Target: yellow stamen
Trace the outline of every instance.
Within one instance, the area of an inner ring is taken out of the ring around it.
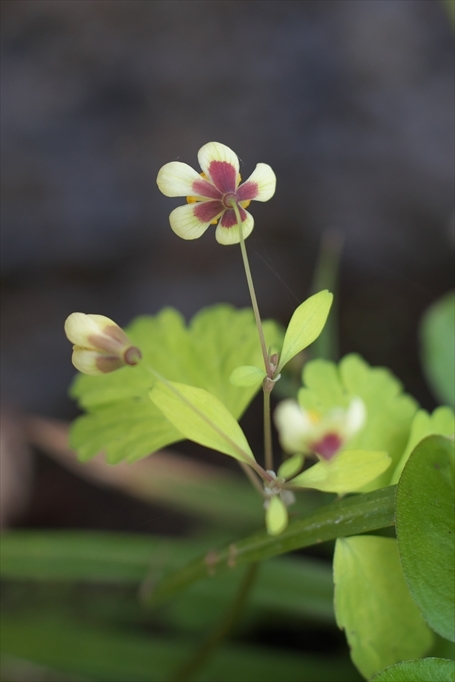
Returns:
[[[308,409],[307,414],[310,420],[313,424],[318,424],[321,420],[321,415],[315,410],[309,410]]]

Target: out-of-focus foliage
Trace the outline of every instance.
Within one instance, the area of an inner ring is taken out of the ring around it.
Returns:
[[[150,400],[149,391],[156,379],[146,368],[147,363],[170,381],[177,381],[204,389],[215,395],[237,419],[241,416],[260,386],[234,386],[228,381],[231,374],[239,364],[260,364],[262,358],[254,319],[251,309],[237,310],[230,306],[221,304],[200,311],[187,327],[182,316],[175,309],[166,309],[157,315],[137,318],[126,330],[133,344],[140,348],[143,354],[143,362],[134,367],[126,367],[115,372],[98,377],[78,376],[72,387],[72,394],[88,413],[75,421],[71,434],[71,444],[77,451],[81,460],[88,460],[104,449],[110,463],[114,464],[123,460],[134,461],[182,439],[182,435]],[[266,321],[263,328],[270,347],[281,346],[282,332],[276,323]]]
[[[436,397],[443,403],[447,403],[455,408],[455,292],[450,292],[431,306],[424,315],[421,325],[421,352],[424,371]]]

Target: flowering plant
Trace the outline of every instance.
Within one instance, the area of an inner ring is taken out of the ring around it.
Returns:
[[[190,680],[204,668],[211,679],[247,679],[242,667],[233,668],[232,660],[241,660],[240,650],[218,669],[211,657],[232,628],[250,598],[261,622],[263,610],[275,608],[277,623],[284,609],[288,617],[323,618],[321,594],[328,590],[328,612],[346,635],[352,661],[364,678],[387,682],[405,679],[453,681],[445,640],[455,640],[453,579],[454,413],[449,406],[438,407],[431,415],[420,409],[389,370],[370,367],[358,354],[348,354],[338,362],[306,355],[297,396],[281,380],[292,373],[292,363],[323,334],[334,296],[326,288],[313,294],[297,307],[286,329],[273,321],[261,319],[245,242],[253,229],[254,219],[247,209],[252,200],[267,201],[274,196],[276,179],[271,167],[261,162],[242,184],[237,154],[221,143],[209,142],[198,151],[201,175],[186,164],[174,160],[159,169],[157,187],[168,197],[187,197],[187,204],[171,210],[171,230],[185,240],[200,238],[212,224],[217,224],[215,235],[221,245],[239,244],[252,308],[240,311],[225,303],[200,311],[187,326],[179,312],[168,308],[156,315],[137,318],[125,331],[103,315],[71,313],[65,322],[65,333],[73,345],[72,363],[80,373],[70,390],[85,412],[72,425],[70,443],[84,463],[103,451],[109,464],[133,463],[185,438],[234,459],[248,479],[249,491],[237,481],[221,482],[212,472],[196,482],[187,466],[174,467],[171,475],[160,479],[160,468],[151,469],[155,494],[162,500],[167,487],[174,488],[173,501],[182,508],[200,511],[209,527],[205,540],[191,539],[189,547],[171,542],[132,539],[120,560],[110,545],[84,544],[65,571],[81,580],[94,575],[101,562],[109,575],[129,576],[135,560],[141,567],[141,599],[149,606],[179,594],[183,609],[159,614],[176,628],[187,629],[193,641],[199,612],[208,634],[193,653],[179,643],[168,658],[176,668],[152,679]],[[254,661],[255,680],[309,679],[316,681],[357,679],[355,669],[333,663],[302,678],[300,660],[295,669],[282,657],[272,678],[273,661],[263,654]],[[333,560],[334,600],[332,607],[330,571],[303,558],[264,560],[326,541],[336,541]],[[238,421],[259,391],[263,402],[263,446],[253,448]],[[451,401],[445,373],[430,352],[430,375]],[[232,542],[232,531],[257,525],[264,514],[265,529]],[[219,625],[212,628],[212,611],[221,605],[226,611]],[[424,329],[429,349],[435,337],[431,320]],[[278,457],[274,446],[273,423],[282,449]],[[213,550],[213,521],[221,522]],[[49,576],[62,578],[52,561]],[[272,410],[271,394],[279,393],[278,405]],[[237,576],[243,564],[248,568],[242,581]],[[141,478],[139,486],[142,496],[147,483]],[[251,589],[257,580],[263,588],[257,592]]]

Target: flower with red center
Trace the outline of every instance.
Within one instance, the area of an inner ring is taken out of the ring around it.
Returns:
[[[295,400],[286,400],[279,404],[275,412],[275,421],[279,432],[280,440],[284,450],[290,453],[315,453],[322,460],[330,461],[360,429],[364,426],[366,418],[366,410],[363,401],[359,398],[353,398],[347,409],[335,408],[323,416],[314,410],[304,410]]]
[[[276,184],[276,177],[270,165],[259,163],[253,173],[244,183],[240,184],[239,159],[231,149],[221,143],[209,142],[198,151],[198,160],[203,172],[199,174],[187,164],[176,161],[165,164],[160,170],[157,177],[157,184],[162,193],[170,197],[186,196],[188,203],[173,210],[170,215],[170,224],[174,232],[183,239],[190,240],[198,238],[208,229],[209,225],[218,223],[215,236],[218,242],[224,245],[239,243],[240,238],[236,215],[232,206],[234,202],[238,207],[242,223],[242,228],[244,239],[250,234],[254,225],[254,220],[251,214],[245,210],[251,200],[266,202],[274,195]]]
[[[133,345],[123,330],[114,322],[110,318],[100,315],[77,313],[72,313],[65,321],[65,332],[68,339],[74,344],[73,348],[72,363],[80,372],[91,375],[97,375],[111,372],[125,365],[136,365],[142,357],[140,350]]]

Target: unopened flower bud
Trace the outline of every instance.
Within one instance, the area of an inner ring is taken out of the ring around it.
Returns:
[[[107,317],[100,315],[77,313],[72,313],[65,322],[65,332],[68,339],[74,344],[73,348],[72,363],[79,371],[86,374],[95,375],[107,373],[118,369],[127,364],[134,365],[138,363],[142,356],[141,351],[133,345],[127,335],[117,324]]]

